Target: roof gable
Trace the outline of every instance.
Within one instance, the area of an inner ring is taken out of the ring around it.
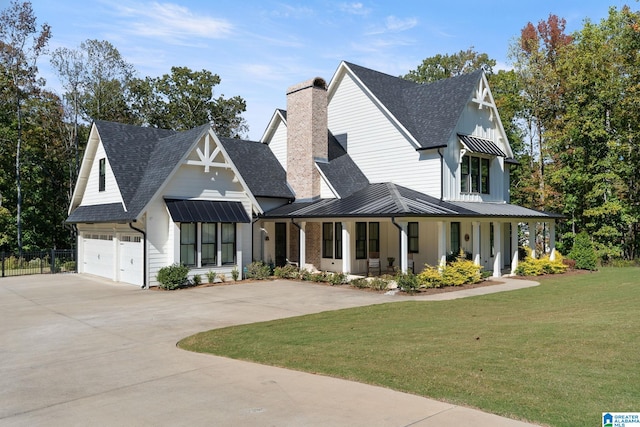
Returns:
[[[256,197],[265,197],[293,199],[295,196],[287,184],[285,171],[270,149],[268,145],[260,142],[249,141],[229,138],[220,137],[219,140],[228,156],[235,166],[251,192]]]
[[[402,128],[406,129],[417,145],[416,149],[426,149],[447,146],[467,103],[473,98],[474,90],[479,84],[483,76],[483,70],[478,70],[471,73],[426,84],[419,84],[350,63],[344,61],[341,66],[348,70],[392,116]],[[335,76],[341,74],[340,69]]]

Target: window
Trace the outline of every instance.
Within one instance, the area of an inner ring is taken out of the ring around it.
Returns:
[[[333,238],[333,223],[329,222],[324,222],[322,225],[322,258],[333,258],[333,247],[334,243]]]
[[[217,223],[203,223],[201,231],[201,261],[202,265],[217,265]]]
[[[103,158],[99,160],[99,190],[100,192],[105,191],[106,185],[106,160],[107,159]]]
[[[221,260],[222,264],[231,264],[235,263],[236,244],[235,243],[235,223],[221,223]]]
[[[196,223],[180,223],[180,263],[189,266],[196,266]]]
[[[451,222],[451,232],[450,236],[451,242],[450,242],[452,253],[457,256],[460,252],[460,222]]]
[[[356,222],[356,259],[367,259],[367,222]]]
[[[342,259],[342,223],[340,222],[336,222],[335,225],[335,258],[338,259]]]
[[[408,222],[408,249],[409,253],[419,253],[419,229],[418,222]]]
[[[462,160],[461,167],[461,192],[466,193],[476,193],[489,194],[490,190],[490,183],[489,179],[490,171],[490,159],[464,155]]]
[[[370,222],[369,225],[369,252],[380,252],[379,231],[379,222]]]

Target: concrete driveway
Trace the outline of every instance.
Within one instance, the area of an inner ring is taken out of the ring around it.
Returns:
[[[162,425],[223,426],[523,426],[527,424],[465,408],[373,386],[180,350],[175,345],[178,340],[195,332],[232,325],[400,300],[395,297],[345,289],[282,281],[251,283],[168,292],[148,291],[87,276],[61,275],[0,278],[0,425],[21,426],[157,426]]]

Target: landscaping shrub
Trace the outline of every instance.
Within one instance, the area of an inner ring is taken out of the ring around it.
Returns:
[[[466,284],[471,284],[480,282],[483,278],[482,271],[482,267],[477,265],[463,254],[454,260],[454,261],[439,268],[433,267],[427,265],[423,271],[418,276],[419,286],[425,288],[438,288],[446,286],[460,286]]]
[[[201,284],[202,280],[201,276],[199,274],[195,274],[192,278],[192,281],[193,285],[197,286]]]
[[[565,272],[569,266],[564,260],[561,253],[557,250],[555,259],[552,261],[547,254],[539,259],[531,258],[529,249],[524,260],[520,261],[516,270],[516,274],[522,276],[536,276],[544,274],[560,274]]]
[[[68,272],[71,271],[76,271],[76,262],[74,261],[67,261],[63,263],[63,269]]]
[[[399,288],[403,291],[409,293],[413,293],[418,290],[420,285],[417,276],[411,272],[407,272],[406,274],[400,273],[396,276],[396,280]]]
[[[365,278],[357,278],[349,282],[349,284],[355,287],[360,289],[369,287],[369,281]]]
[[[323,272],[317,272],[312,274],[311,273],[310,280],[314,282],[328,282],[329,280],[329,276],[327,273]]]
[[[286,265],[281,267],[276,267],[274,270],[274,276],[278,278],[287,279],[298,279],[300,276],[300,272],[296,266],[292,265]]]
[[[261,280],[268,279],[271,275],[271,270],[270,266],[266,264],[261,261],[257,261],[250,264],[246,267],[246,275],[245,273],[247,279],[254,279]]]
[[[588,234],[584,231],[576,235],[572,249],[568,256],[569,258],[575,260],[576,264],[576,268],[588,270],[597,270],[597,256],[591,240]]]
[[[206,273],[207,277],[208,283],[214,283],[216,278],[217,273],[214,271],[210,270]]]
[[[442,275],[438,269],[432,266],[426,265],[424,270],[418,274],[419,287],[424,288],[439,288],[445,286],[445,284]]]
[[[167,290],[173,290],[178,288],[182,286],[187,283],[187,278],[189,270],[186,266],[177,263],[172,265],[164,267],[160,269],[157,275],[157,279],[160,284],[160,287]]]
[[[328,279],[328,280],[331,285],[341,285],[347,283],[347,278],[345,274],[341,273],[333,273]]]
[[[389,280],[386,279],[382,277],[376,277],[369,281],[369,285],[372,289],[380,291],[385,290],[388,288]]]
[[[239,276],[239,272],[237,268],[238,267],[234,267],[232,271],[231,270],[232,279],[235,281],[237,281]]]

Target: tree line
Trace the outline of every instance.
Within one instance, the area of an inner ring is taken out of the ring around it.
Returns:
[[[512,69],[493,72],[497,61],[471,48],[456,53],[431,56],[402,77],[424,84],[484,67],[505,129],[519,165],[511,170],[511,202],[531,208],[562,213],[567,219],[559,223],[559,250],[568,254],[576,234],[585,230],[591,237],[602,261],[637,258],[640,241],[640,155],[637,148],[640,135],[640,13],[628,7],[610,8],[608,16],[597,23],[585,20],[581,29],[568,35],[565,20],[553,14],[537,23],[528,22],[508,48]],[[0,16],[0,250],[26,250],[50,247],[70,247],[73,243],[73,231],[63,225],[91,121],[98,119],[178,130],[185,130],[210,121],[220,136],[242,136],[248,129],[242,115],[247,105],[242,97],[213,96],[221,77],[207,70],[196,71],[176,66],[160,77],[137,77],[137,72],[109,41],[87,40],[75,48],[62,48],[46,52],[52,30],[46,23],[38,27],[31,3],[13,0]],[[63,90],[62,96],[46,90],[36,63],[47,52]]]
[[[246,101],[238,95],[230,98],[214,95],[214,88],[222,81],[219,76],[207,70],[194,71],[186,67],[172,67],[170,72],[159,77],[138,77],[135,69],[109,41],[88,39],[75,48],[64,47],[49,52],[47,47],[53,30],[47,23],[38,26],[31,2],[12,0],[7,8],[0,12],[0,251],[29,251],[43,248],[70,247],[75,244],[73,229],[64,224],[90,126],[95,119],[178,130],[185,130],[210,122],[218,135],[231,137],[242,136],[248,129],[242,114],[246,109]],[[38,63],[47,54],[63,89],[62,95],[45,90],[45,82],[38,72]]]

